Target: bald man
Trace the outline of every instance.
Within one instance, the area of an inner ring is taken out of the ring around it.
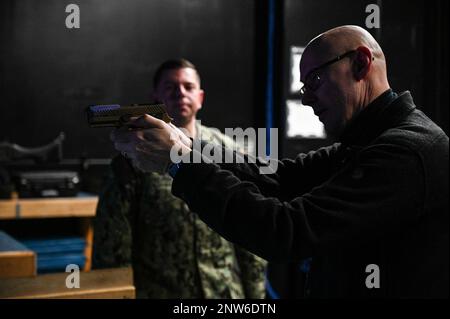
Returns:
[[[259,163],[231,164],[211,163],[211,157],[200,164],[180,163],[167,165],[173,180],[172,193],[182,199],[213,229],[229,240],[272,262],[296,262],[311,260],[304,297],[321,298],[345,297],[360,298],[448,298],[449,250],[448,168],[449,137],[416,107],[409,91],[398,94],[391,89],[387,80],[385,58],[379,45],[367,31],[355,26],[344,26],[327,31],[315,38],[306,46],[300,65],[303,103],[311,106],[325,126],[326,130],[337,138],[337,143],[307,154],[301,154],[294,160],[281,160],[272,175],[259,175]],[[141,131],[113,131],[112,138],[118,151],[128,151],[136,166],[144,170],[156,170],[164,168],[170,160],[169,151],[173,146],[192,158],[198,150],[192,148],[192,143],[178,133],[174,127],[149,116],[136,119],[134,124],[143,127]]]
[[[345,26],[333,29],[322,34],[313,39],[306,47],[300,64],[301,80],[304,84],[301,90],[303,104],[310,105],[323,123],[328,133],[333,136],[339,136],[348,123],[364,108],[390,88],[387,78],[385,57],[380,47],[373,37],[364,29],[354,26]]]

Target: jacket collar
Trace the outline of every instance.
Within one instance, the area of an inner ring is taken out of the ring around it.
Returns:
[[[343,144],[349,146],[363,146],[368,144],[388,129],[393,127],[399,123],[417,107],[414,105],[413,98],[408,90],[398,95],[390,89],[379,96],[360,112],[347,126],[344,130],[339,140]]]

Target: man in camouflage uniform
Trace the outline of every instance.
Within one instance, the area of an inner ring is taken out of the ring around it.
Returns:
[[[112,160],[111,170],[104,189],[100,196],[94,228],[93,268],[126,266],[132,264],[134,275],[134,282],[138,298],[264,298],[264,261],[258,257],[220,237],[190,211],[185,203],[171,194],[172,180],[168,174],[142,173],[132,168],[127,159],[120,155]],[[154,77],[154,96],[157,101],[165,104],[174,124],[187,130],[192,137],[199,136],[206,141],[223,145],[230,148],[234,146],[232,139],[221,134],[219,130],[202,126],[194,117],[201,107],[204,92],[200,88],[200,79],[194,65],[185,59],[167,61],[160,66]]]

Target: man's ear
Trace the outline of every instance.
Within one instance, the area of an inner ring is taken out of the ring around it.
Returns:
[[[201,109],[204,101],[204,97],[205,93],[204,95],[204,90],[200,89],[199,91],[200,107]]]
[[[367,47],[361,46],[356,49],[355,65],[354,68],[354,73],[355,77],[358,81],[366,77],[371,67],[372,61],[373,61],[373,57],[371,52]]]

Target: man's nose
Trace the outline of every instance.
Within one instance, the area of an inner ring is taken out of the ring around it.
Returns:
[[[185,95],[185,90],[183,86],[181,85],[177,85],[179,86],[176,86],[174,92],[176,97],[181,97]]]

